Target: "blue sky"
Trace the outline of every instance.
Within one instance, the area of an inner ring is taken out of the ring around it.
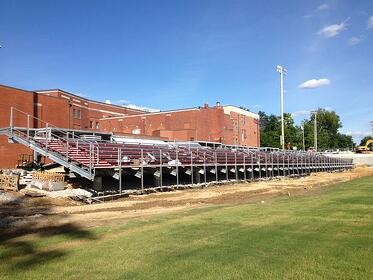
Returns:
[[[307,116],[307,111],[320,107],[335,110],[341,117],[343,124],[342,132],[352,133],[356,139],[372,131],[369,123],[373,118],[373,1],[364,0],[298,1],[201,1],[92,1],[13,1],[1,0],[0,5],[0,71],[0,83],[31,90],[38,89],[59,88],[97,100],[134,104],[163,110],[199,106],[206,102],[213,105],[217,100],[222,103],[248,107],[253,111],[263,110],[268,113],[279,114],[279,77],[275,66],[280,63],[287,68],[288,74],[285,79],[285,112],[295,113],[297,123]]]

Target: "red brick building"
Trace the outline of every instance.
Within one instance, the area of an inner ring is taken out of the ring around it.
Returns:
[[[234,106],[220,106],[218,103],[215,107],[210,107],[206,104],[204,107],[143,114],[139,115],[131,115],[120,117],[111,117],[99,119],[102,126],[102,131],[118,133],[134,134],[165,138],[169,140],[194,141],[202,141],[217,142],[225,144],[258,147],[260,142],[259,127],[259,116],[253,113]]]
[[[234,106],[218,106],[186,109],[153,113],[148,113],[143,111],[91,100],[57,89],[50,90],[30,91],[0,85],[0,127],[8,127],[10,123],[10,108],[13,107],[30,115],[31,119],[30,127],[42,127],[41,120],[58,127],[81,130],[89,130],[105,132],[111,132],[122,135],[129,135],[135,137],[143,137],[160,138],[168,140],[220,142],[226,144],[259,147],[259,119],[258,115]],[[6,136],[0,136],[0,168],[15,167],[19,154],[33,154],[28,148],[18,144],[9,144]],[[22,113],[14,112],[14,126],[27,127],[27,117]]]
[[[44,115],[38,116],[45,121],[49,121],[48,119],[51,112],[49,111],[57,109],[56,106],[51,106],[51,102],[52,98],[64,101],[64,106],[58,108],[59,111],[63,114],[64,118],[63,124],[59,125],[53,124],[59,127],[82,130],[101,130],[99,119],[109,117],[139,114],[146,113],[143,111],[124,107],[91,100],[75,95],[59,89],[55,89],[51,90],[43,90],[35,92],[36,96],[41,99],[38,105],[42,108],[41,111],[45,111]]]
[[[42,127],[41,121],[35,120],[38,119],[58,127],[64,128],[84,130],[100,130],[100,124],[99,119],[107,117],[146,113],[142,111],[90,100],[58,89],[41,91],[28,91],[2,85],[0,85],[0,127],[9,127],[10,123],[10,108],[13,107],[31,116],[30,128]],[[0,136],[0,168],[15,167],[19,154],[32,154],[31,150],[19,144],[9,144],[8,139],[4,136]],[[27,119],[26,115],[14,110],[14,126],[27,127]]]

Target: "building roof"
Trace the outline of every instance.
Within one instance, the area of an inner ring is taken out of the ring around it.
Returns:
[[[104,102],[92,100],[66,91],[61,89],[36,90],[32,91],[22,89],[5,85],[0,85],[0,86],[25,91],[30,93],[34,92],[42,94],[46,94],[49,92],[60,92],[70,96],[76,98],[82,99],[88,102],[100,104],[129,110],[140,113],[135,115],[127,115],[114,117],[102,118],[102,120],[113,119],[118,119],[131,117],[151,115],[170,113],[185,111],[199,110],[205,108],[216,108],[218,106],[210,107],[205,107],[201,106],[197,107],[168,110],[156,112],[149,112],[138,109],[129,108],[129,107],[112,104],[109,104]],[[223,108],[225,114],[230,114],[230,112],[235,112],[244,115],[248,116],[255,119],[259,119],[259,115],[239,107],[232,105],[223,105],[218,107]]]
[[[224,111],[226,114],[230,114],[230,112],[234,112],[238,113],[242,115],[248,116],[255,119],[259,119],[259,115],[250,111],[243,109],[233,105],[225,105],[227,106],[223,106]]]
[[[139,109],[135,109],[120,105],[110,104],[103,102],[90,99],[74,94],[61,89],[49,89],[47,90],[35,90],[34,92],[42,94],[46,94],[51,92],[55,92],[57,91],[63,93],[72,97],[82,99],[88,102],[95,103],[108,106],[111,106],[124,109],[130,110],[136,112],[142,113],[146,113],[148,112]]]
[[[151,115],[155,115],[172,113],[176,113],[184,111],[191,111],[205,109],[209,109],[217,108],[217,106],[213,107],[197,107],[178,109],[161,111],[157,112],[147,112],[143,114],[131,115],[113,117],[101,118],[101,120],[119,119],[135,117],[143,116],[143,117]],[[255,119],[259,119],[259,115],[255,113],[249,111],[238,107],[233,105],[227,105],[223,106],[218,106],[219,107],[223,108],[225,114],[230,114],[230,112],[234,112],[239,113],[239,114],[248,116]]]

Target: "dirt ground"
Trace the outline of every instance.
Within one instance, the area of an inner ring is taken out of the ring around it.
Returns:
[[[263,202],[274,196],[283,195],[299,195],[313,190],[327,187],[339,182],[344,182],[360,177],[373,175],[373,167],[359,167],[350,171],[335,173],[316,173],[309,176],[297,178],[284,178],[267,181],[211,186],[200,189],[193,189],[133,196],[99,204],[85,205],[66,199],[36,198],[25,197],[20,194],[14,194],[19,196],[14,202],[0,203],[0,228],[21,228],[26,229],[56,226],[63,224],[73,224],[85,227],[123,223],[134,217],[142,217],[216,205]]]

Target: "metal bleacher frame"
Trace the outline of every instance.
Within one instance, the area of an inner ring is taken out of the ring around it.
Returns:
[[[272,148],[251,148],[208,142],[204,146],[197,142],[165,142],[161,144],[141,143],[121,143],[113,141],[113,134],[99,132],[59,128],[30,115],[12,106],[10,114],[10,127],[0,129],[0,134],[7,135],[11,142],[23,144],[38,153],[63,166],[69,170],[89,180],[94,181],[96,176],[106,173],[118,180],[119,194],[122,194],[124,170],[132,169],[137,171],[135,176],[141,181],[141,191],[144,191],[144,170],[152,173],[159,178],[160,188],[163,184],[162,176],[166,173],[174,175],[176,187],[180,184],[179,177],[182,172],[190,177],[190,185],[222,181],[251,181],[256,179],[271,178],[285,176],[302,176],[315,172],[329,172],[345,170],[353,167],[352,160],[330,157],[314,152],[280,150]],[[31,121],[37,124],[38,128],[31,127]],[[18,126],[16,121],[27,125]]]

